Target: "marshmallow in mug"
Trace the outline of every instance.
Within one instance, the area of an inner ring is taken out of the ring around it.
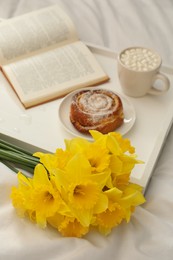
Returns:
[[[160,95],[169,90],[170,84],[168,77],[159,71],[162,63],[161,57],[158,53],[151,49],[139,46],[137,47],[133,47],[127,48],[119,53],[117,61],[118,61],[117,67],[119,80],[123,91],[126,95],[134,97],[140,97],[145,95],[148,93],[154,95]],[[159,88],[156,87],[155,82],[159,79],[161,84]]]
[[[120,57],[122,63],[130,69],[138,71],[147,71],[155,69],[160,63],[160,56],[156,53],[155,53],[148,49],[142,48],[130,48],[132,49],[128,49],[123,52]]]

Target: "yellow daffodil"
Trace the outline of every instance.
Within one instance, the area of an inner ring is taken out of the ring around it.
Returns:
[[[48,223],[53,227],[57,229],[63,236],[68,237],[81,237],[87,233],[88,233],[89,229],[89,227],[86,227],[82,226],[78,220],[74,218],[65,216],[58,214],[56,214],[52,217],[48,218]]]
[[[104,192],[108,199],[108,208],[104,211],[97,215],[95,223],[95,225],[97,225],[100,232],[104,234],[109,234],[113,227],[114,227],[121,223],[121,222],[125,216],[125,212],[118,202],[120,201],[123,194],[124,193],[115,187],[113,188],[108,190]]]
[[[100,172],[107,168],[109,166],[110,158],[109,152],[107,148],[106,147],[102,147],[102,145],[94,143],[90,143],[86,140],[81,138],[75,138],[71,140],[65,140],[66,145],[66,149],[68,150],[70,154],[74,154],[81,153],[85,155],[92,167],[92,171],[95,172]]]
[[[88,233],[89,229],[89,227],[85,227],[81,225],[79,221],[76,219],[72,221],[68,221],[65,227],[60,228],[59,230],[62,234],[63,236],[70,237],[81,237],[87,233]]]
[[[12,187],[12,189],[11,196],[13,205],[17,210],[18,214],[22,217],[24,216],[27,210],[27,209],[26,205],[29,199],[30,190],[32,189],[32,182],[20,172],[18,174],[18,183],[19,183],[18,187]]]
[[[107,195],[109,203],[108,208],[104,211],[97,215],[96,219],[94,224],[98,226],[99,231],[104,234],[109,234],[113,228],[120,224],[124,218],[127,222],[130,220],[131,213],[135,210],[135,207],[145,202],[145,199],[141,192],[141,187],[140,189],[139,185],[129,184],[128,188],[123,192],[115,187],[109,190],[105,191],[106,196]]]
[[[40,158],[40,161],[45,167],[49,172],[50,174],[54,169],[58,168],[63,169],[66,165],[68,161],[71,157],[70,153],[68,151],[64,151],[61,149],[57,149],[55,154],[47,154],[40,152],[38,152],[34,153],[34,156]]]
[[[146,201],[142,193],[142,189],[139,185],[135,184],[129,184],[123,192],[123,194],[122,198],[119,203],[124,208],[125,212],[125,217],[127,222],[129,222],[132,212],[134,212],[136,206],[138,206],[142,204]]]
[[[128,151],[128,152],[133,154],[134,152],[135,154],[135,149],[132,145],[131,147],[131,143],[129,139],[123,139],[120,133],[115,132],[111,132],[106,135],[103,134],[98,132],[99,131],[91,130],[90,129],[90,134],[91,134],[95,141],[101,140],[102,144],[103,142],[103,145],[108,136],[112,137],[117,141],[119,146],[118,151],[120,147],[123,153],[124,153]]]
[[[27,216],[41,227],[46,227],[47,223],[58,230],[64,236],[69,236],[82,237],[93,227],[97,228],[102,233],[106,235],[110,233],[112,229],[118,225],[124,220],[128,222],[136,207],[144,203],[145,199],[142,193],[142,189],[139,185],[130,183],[130,176],[132,171],[136,164],[143,163],[136,158],[135,149],[128,139],[124,139],[119,133],[109,133],[105,135],[93,130],[90,132],[94,140],[90,142],[82,138],[74,138],[70,140],[65,140],[65,150],[58,148],[54,154],[44,153],[38,152],[34,154],[34,165],[36,165],[33,178],[27,178],[22,173],[18,173],[18,187],[13,187],[11,195],[12,201],[20,216]],[[37,164],[37,157],[40,159],[40,164]]]
[[[108,168],[110,163],[110,155],[107,149],[102,147],[98,144],[94,143],[91,143],[88,147],[88,149],[86,149],[85,154],[86,157],[89,161],[92,167],[92,171],[95,172],[101,172]]]
[[[97,215],[96,219],[95,224],[98,228],[100,232],[106,235],[110,233],[112,229],[121,223],[123,219],[125,214],[123,209],[118,203],[114,203],[111,208],[111,209],[108,208],[107,210]]]
[[[83,154],[77,154],[69,161],[66,167],[66,171],[57,170],[55,177],[55,182],[58,188],[58,189],[62,188],[62,197],[73,213],[76,218],[85,226],[89,225],[92,218],[92,214],[94,213],[94,208],[97,203],[105,204],[104,209],[107,205],[107,200],[99,200],[102,193],[102,189],[105,185],[110,175],[110,170],[106,171],[100,174],[96,174],[92,175],[91,166],[88,161]],[[97,205],[98,209],[99,205]]]
[[[46,218],[51,216],[55,214],[55,212],[59,209],[61,201],[61,199],[58,190],[55,189],[52,185],[52,184],[48,178],[47,172],[44,167],[40,164],[38,164],[35,169],[33,179],[29,179],[25,177],[21,174],[18,175],[20,186],[18,187],[18,191],[21,196],[22,194],[22,197],[20,198],[16,196],[17,191],[13,188],[11,196],[13,201],[17,206],[17,202],[18,203],[20,208],[20,199],[23,198],[23,209],[27,212],[35,212],[36,220],[36,221],[40,226],[45,227],[46,225]]]
[[[80,153],[84,153],[84,152],[88,147],[91,144],[88,141],[82,138],[74,138],[70,140],[65,140],[66,150],[67,151],[68,151],[73,154]]]
[[[113,137],[117,140],[117,141],[119,145],[120,146],[123,153],[128,152],[131,154],[134,154],[135,153],[135,149],[132,145],[131,147],[131,143],[129,139],[125,139],[121,137],[123,136],[119,133],[117,132],[112,132],[108,134]]]

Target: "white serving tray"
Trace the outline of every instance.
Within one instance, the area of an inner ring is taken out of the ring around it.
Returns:
[[[62,98],[26,110],[20,102],[13,90],[1,72],[0,73],[0,138],[10,139],[15,143],[19,143],[24,146],[33,151],[44,150],[55,152],[56,148],[60,147],[64,148],[64,139],[72,139],[74,136],[66,131],[60,123],[58,115],[58,111]],[[156,96],[146,95],[145,97],[137,98],[126,97],[133,105],[136,112],[136,121],[132,128],[124,137],[130,139],[133,146],[135,146],[138,158],[146,162],[142,165],[137,165],[132,172],[131,180],[136,183],[140,184],[143,188],[145,190],[148,184],[156,162],[173,121],[173,87],[171,87],[169,91],[162,96]],[[108,49],[87,44],[109,76],[110,77],[110,81],[99,86],[102,88],[108,88],[123,95],[119,82],[117,72],[117,57],[116,53]],[[162,66],[162,71],[167,74],[173,86],[173,68]]]

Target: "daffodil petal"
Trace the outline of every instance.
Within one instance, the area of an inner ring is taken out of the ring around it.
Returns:
[[[69,140],[65,140],[66,149],[70,151],[73,154],[79,153],[83,153],[85,149],[89,146],[90,143],[86,140],[82,138],[76,138]]]
[[[107,146],[111,153],[115,155],[119,155],[122,154],[122,148],[121,150],[120,146],[117,141],[112,135],[108,135],[107,138]]]
[[[103,138],[103,134],[95,130],[91,130],[89,131],[95,141],[101,138],[102,136]]]
[[[18,177],[19,185],[21,186],[25,186],[32,187],[32,185],[29,179],[28,177],[27,179],[26,175],[25,177],[20,171],[17,176]]]
[[[93,210],[94,214],[98,214],[104,211],[108,208],[108,198],[105,194],[101,193],[98,200],[96,205],[95,205]]]
[[[92,208],[91,210],[78,210],[74,208],[72,209],[71,209],[74,214],[74,215],[78,220],[81,224],[81,225],[85,227],[89,227],[90,224],[92,219],[93,212]]]
[[[73,157],[68,163],[66,167],[66,173],[69,179],[75,182],[80,182],[80,180],[87,178],[85,177],[91,174],[91,166],[86,158],[83,154],[77,154],[73,156]]]
[[[111,173],[110,169],[107,169],[101,173],[92,174],[90,178],[91,180],[97,183],[98,183],[98,184],[101,190],[104,186],[105,186],[109,178]]]
[[[118,173],[122,172],[123,163],[119,157],[117,157],[114,153],[112,156],[111,154],[110,162],[110,166],[112,173]]]
[[[45,154],[41,152],[36,152],[32,155],[39,158],[40,158],[44,156]]]
[[[104,192],[110,200],[115,201],[119,200],[122,196],[123,194],[123,192],[117,188],[116,187],[112,187],[114,188],[108,190]]]
[[[37,164],[34,171],[33,184],[36,185],[41,183],[44,184],[49,185],[49,181],[47,172],[43,165],[42,164],[38,164],[38,166]]]

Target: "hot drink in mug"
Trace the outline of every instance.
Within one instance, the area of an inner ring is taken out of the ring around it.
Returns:
[[[153,50],[147,48],[139,47],[132,47],[124,50],[119,53],[118,58],[118,74],[121,86],[123,91],[126,95],[134,97],[138,97],[146,95],[147,93],[155,95],[159,95],[165,93],[169,89],[170,85],[169,79],[164,74],[159,71],[162,62],[161,58],[159,54]],[[161,88],[156,88],[154,84],[157,80],[161,80]]]

